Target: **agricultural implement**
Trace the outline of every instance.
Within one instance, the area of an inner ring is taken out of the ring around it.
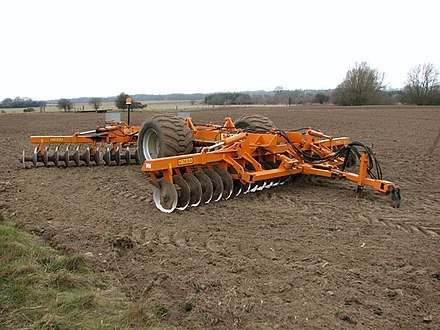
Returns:
[[[291,131],[278,130],[268,118],[258,115],[243,116],[234,123],[230,118],[225,118],[224,125],[195,125],[191,118],[178,118],[171,115],[154,115],[143,124],[138,135],[138,153],[143,164],[142,171],[148,173],[153,189],[153,198],[158,210],[169,214],[176,209],[183,210],[190,206],[195,206],[282,185],[299,175],[310,175],[349,180],[355,183],[358,195],[367,185],[379,192],[390,195],[393,208],[401,206],[400,188],[394,182],[383,180],[380,165],[371,148],[360,142],[352,141],[346,137],[335,138],[311,129],[303,129]]]
[[[152,185],[154,203],[160,211],[167,213],[186,208],[283,185],[299,175],[309,175],[354,181],[358,195],[368,186],[381,193],[390,194],[392,206],[398,208],[401,204],[400,188],[394,182],[383,180],[380,165],[371,148],[362,143],[343,137],[336,138],[310,128],[288,131],[275,128],[272,121],[260,115],[241,116],[235,123],[228,116],[222,125],[209,124],[197,125],[189,118],[180,118],[170,114],[152,115],[142,126],[132,126],[123,121],[111,121],[93,130],[74,134],[70,136],[31,136],[30,142],[36,145],[31,156],[25,156],[25,149],[20,160],[25,168],[28,161],[35,165],[54,166],[107,165],[142,164],[141,170],[149,175],[149,180]]]
[[[137,149],[137,139],[140,126],[130,126],[124,121],[108,121],[105,126],[100,126],[93,130],[78,133],[68,136],[30,136],[30,143],[36,145],[31,155],[27,157],[24,149],[20,160],[24,168],[27,163],[32,163],[35,167],[41,164],[47,167],[53,165],[58,167],[64,163],[64,167],[85,165],[90,166],[93,164],[99,165],[104,164],[106,165],[141,164]]]

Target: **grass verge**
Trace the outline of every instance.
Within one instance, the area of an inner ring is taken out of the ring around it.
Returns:
[[[77,255],[65,256],[48,247],[39,239],[13,226],[11,222],[1,217],[0,222],[0,329],[21,329],[25,328],[42,329],[94,329],[165,328],[160,319],[143,307],[131,302],[119,291],[114,288],[110,288],[87,266],[83,257]]]

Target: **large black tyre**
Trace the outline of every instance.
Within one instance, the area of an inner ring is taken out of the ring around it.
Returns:
[[[272,129],[270,128],[275,128],[273,122],[273,121],[266,117],[258,114],[253,114],[255,115],[246,115],[242,116],[237,120],[236,120],[234,124],[236,128],[247,129],[255,130],[260,131],[266,131]]]
[[[172,114],[157,114],[150,117],[143,123],[138,136],[137,148],[141,163],[142,163],[147,159],[154,159],[191,153],[193,149],[193,133],[182,118],[177,117]]]

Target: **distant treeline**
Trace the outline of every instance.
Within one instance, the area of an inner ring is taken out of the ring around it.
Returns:
[[[9,98],[5,98],[0,104],[0,108],[26,108],[39,107],[43,107],[45,106],[47,102],[43,101],[35,101],[30,98],[24,97],[17,97],[13,99]]]
[[[192,100],[202,100],[208,95],[201,93],[185,94],[181,93],[175,93],[173,94],[165,94],[161,95],[151,94],[132,94],[131,96],[133,100],[140,101],[168,101],[187,100],[191,101]],[[75,98],[70,99],[71,102],[76,103],[86,103],[90,101],[91,97],[81,97]],[[103,102],[115,102],[118,96],[112,96],[108,97],[103,97],[101,98]],[[55,103],[59,100],[48,100],[48,103]]]

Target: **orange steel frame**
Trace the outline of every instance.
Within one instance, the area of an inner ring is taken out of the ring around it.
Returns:
[[[98,143],[103,143],[112,144],[115,150],[120,143],[123,146],[132,145],[136,145],[137,141],[137,134],[141,128],[140,126],[130,126],[124,121],[119,122],[106,122],[110,126],[100,127],[93,131],[85,133],[76,133],[70,136],[30,136],[30,143],[39,145],[38,151],[40,153],[44,152],[45,145],[60,144],[80,144],[87,143],[92,144],[92,150],[95,151]]]
[[[267,133],[256,133],[237,130],[230,118],[225,118],[225,124],[221,126],[211,124],[207,125],[194,125],[191,118],[186,118],[187,124],[194,133],[194,145],[202,148],[199,153],[160,158],[151,160],[146,160],[142,166],[142,171],[150,174],[150,182],[158,188],[158,177],[162,177],[172,183],[174,174],[181,175],[183,168],[185,172],[191,173],[195,170],[203,171],[203,166],[212,169],[214,164],[225,170],[232,167],[235,171],[231,175],[234,180],[239,180],[243,183],[251,183],[298,174],[311,175],[344,179],[357,183],[359,192],[363,186],[369,186],[382,193],[388,193],[393,185],[397,187],[396,183],[384,180],[372,179],[366,176],[369,160],[367,154],[362,154],[360,158],[360,165],[358,174],[340,170],[338,166],[344,162],[344,158],[338,158],[318,164],[307,163],[294,149],[290,142],[303,152],[312,153],[323,157],[331,155],[337,150],[347,145],[350,141],[348,137],[333,138],[320,132],[309,129],[305,134],[298,132],[285,132],[291,142],[274,131]],[[276,169],[264,169],[261,164],[262,159],[278,164]],[[253,170],[247,170],[246,164],[253,165]]]

